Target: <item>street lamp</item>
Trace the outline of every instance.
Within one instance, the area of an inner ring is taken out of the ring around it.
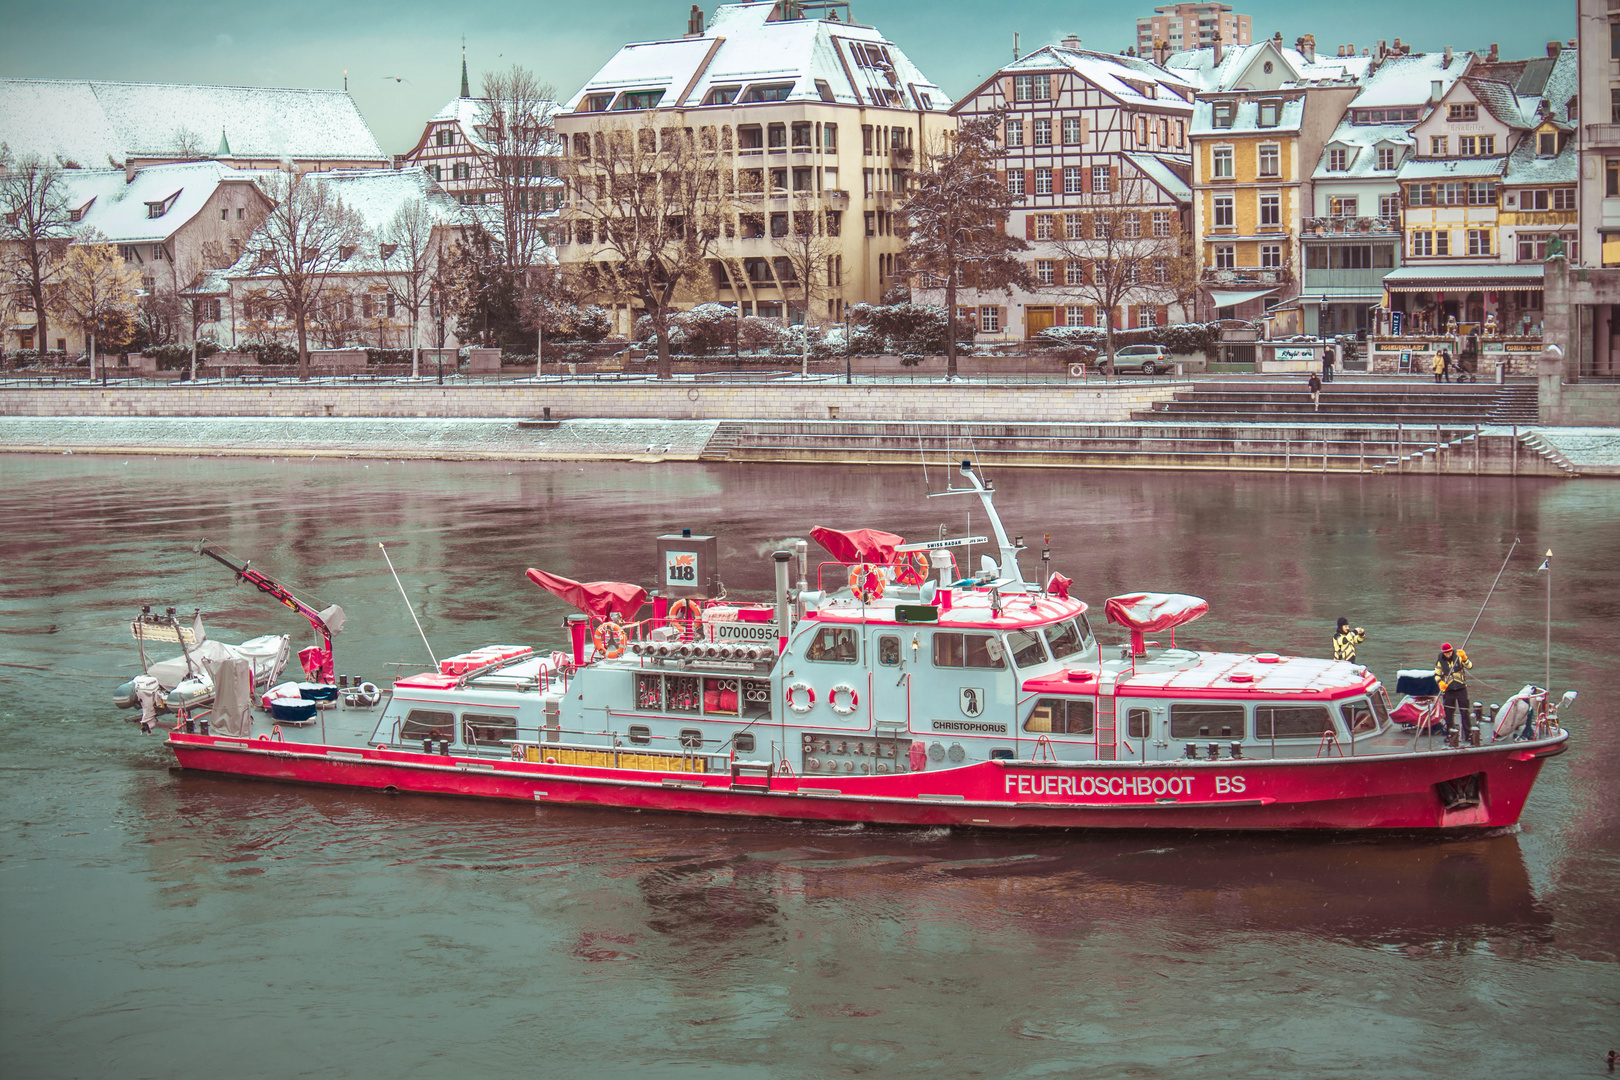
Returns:
[[[849,310],[846,306],[843,313],[845,326],[846,360],[846,385],[852,385],[852,361],[851,316]]]

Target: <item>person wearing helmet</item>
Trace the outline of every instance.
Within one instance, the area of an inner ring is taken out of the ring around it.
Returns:
[[[1332,639],[1333,656],[1334,660],[1347,661],[1352,663],[1356,662],[1356,645],[1366,640],[1366,633],[1363,628],[1357,627],[1352,629],[1348,620],[1342,617],[1338,620],[1335,633]]]
[[[1443,714],[1447,731],[1453,730],[1452,711],[1460,706],[1462,730],[1464,739],[1471,742],[1473,737],[1473,728],[1470,710],[1471,706],[1466,683],[1467,671],[1473,667],[1464,650],[1453,648],[1452,644],[1448,642],[1442,644],[1434,670],[1442,695]]]

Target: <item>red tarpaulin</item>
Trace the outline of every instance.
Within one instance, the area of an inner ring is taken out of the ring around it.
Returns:
[[[1107,621],[1140,632],[1156,632],[1188,623],[1208,612],[1208,602],[1201,598],[1183,594],[1138,593],[1109,598],[1105,603]]]
[[[583,583],[531,568],[525,571],[529,579],[537,585],[597,619],[605,619],[611,610],[622,620],[633,620],[648,598],[646,590],[640,586],[624,583],[603,581]]]
[[[827,550],[839,562],[848,565],[863,563],[891,564],[895,557],[895,549],[904,542],[903,537],[890,533],[868,529],[844,531],[818,526],[811,530],[810,537]]]

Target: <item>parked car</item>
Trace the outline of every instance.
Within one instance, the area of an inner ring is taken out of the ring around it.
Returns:
[[[1170,351],[1163,345],[1141,344],[1127,346],[1116,351],[1115,356],[1115,369],[1138,368],[1143,374],[1151,376],[1161,371],[1168,371],[1172,368]]]

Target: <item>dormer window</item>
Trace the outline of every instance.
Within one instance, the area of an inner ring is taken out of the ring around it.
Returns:
[[[442,128],[435,133],[435,142],[438,147],[447,147],[453,144],[453,131],[447,128]]]
[[[1214,103],[1212,124],[1216,128],[1231,128],[1234,122],[1235,114],[1235,103],[1228,101],[1223,101]]]
[[[1328,151],[1328,161],[1327,165],[1328,171],[1339,172],[1348,171],[1349,161],[1349,153],[1347,148],[1341,147],[1331,147]]]
[[[1391,171],[1397,167],[1397,151],[1395,147],[1384,146],[1377,148],[1377,168],[1381,171]]]
[[[1278,126],[1281,103],[1273,101],[1264,101],[1259,104],[1258,126],[1263,128],[1274,127]]]
[[[794,85],[788,84],[757,85],[750,88],[746,100],[751,103],[787,101]]]
[[[735,101],[741,89],[740,85],[713,87],[704,100],[705,105],[720,105],[729,104]]]
[[[1034,75],[1019,75],[1014,77],[1014,101],[1044,101],[1051,100],[1051,77],[1045,73]]]
[[[624,93],[614,107],[615,111],[636,111],[656,108],[662,99],[664,91],[660,90],[647,90],[643,91],[628,91]]]
[[[834,102],[836,99],[833,91],[829,83],[824,80],[816,79],[815,84],[818,96],[823,102]],[[928,95],[922,95],[925,99]]]
[[[1448,106],[1447,122],[1473,122],[1478,120],[1478,107],[1476,103],[1453,103]]]
[[[1556,157],[1558,153],[1558,133],[1551,131],[1538,133],[1538,147],[1537,156],[1543,158]]]
[[[340,260],[346,261],[354,255],[357,249],[354,245],[342,245],[339,249]]]
[[[380,245],[379,250],[380,257],[385,260],[389,259],[393,257],[398,248],[398,244],[386,243]]]
[[[581,111],[590,112],[598,112],[608,110],[613,100],[614,94],[597,94],[587,95],[584,100]]]

